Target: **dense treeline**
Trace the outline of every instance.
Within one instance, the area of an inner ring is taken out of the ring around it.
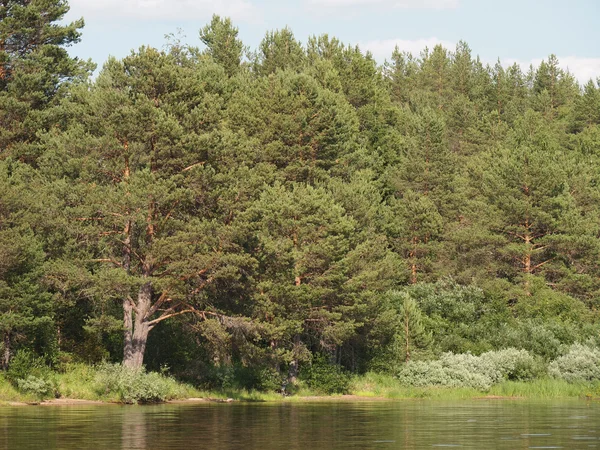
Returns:
[[[549,360],[558,356],[563,345],[599,338],[600,287],[600,88],[593,80],[582,86],[551,57],[524,74],[518,66],[484,65],[462,41],[453,51],[437,46],[417,56],[395,51],[382,67],[368,54],[324,34],[299,43],[289,29],[268,32],[256,51],[247,51],[231,21],[216,16],[200,32],[203,50],[170,39],[166,51],[143,47],[121,60],[109,59],[95,79],[89,78],[94,64],[69,57],[64,47],[79,41],[83,21],[58,25],[68,8],[65,0],[0,1],[0,327],[3,369],[19,349],[34,352],[55,366],[65,361],[123,361],[127,366],[169,367],[174,374],[207,385],[238,385],[268,389],[293,380],[312,362],[352,371],[387,370],[411,359],[428,359],[447,351],[480,353],[510,347],[522,348]]]

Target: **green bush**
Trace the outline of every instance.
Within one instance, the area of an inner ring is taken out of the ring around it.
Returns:
[[[281,391],[283,383],[285,378],[280,371],[273,368],[267,368],[263,368],[257,371],[256,389],[269,392],[277,392]]]
[[[549,372],[551,376],[562,379],[571,383],[593,381],[600,380],[600,349],[595,347],[579,344],[575,344],[570,347],[568,352],[551,362],[549,368]]]
[[[402,384],[417,387],[435,386],[452,387],[467,387],[484,391],[488,390],[495,384],[507,379],[514,380],[532,379],[543,374],[544,368],[542,363],[525,350],[507,349],[503,350],[486,352],[478,357],[469,353],[461,354],[445,353],[436,361],[412,361],[401,367],[396,376]]]
[[[40,400],[51,397],[55,397],[58,396],[55,380],[41,378],[31,375],[30,375],[23,379],[17,379],[17,385],[20,391],[25,393],[32,394]]]
[[[320,356],[314,359],[311,365],[302,368],[300,375],[300,379],[306,382],[308,387],[316,391],[326,394],[343,394],[349,392],[351,378],[349,374],[343,370],[340,366],[331,364],[324,357]]]
[[[136,403],[153,403],[165,401],[176,396],[178,387],[176,381],[170,378],[160,374],[152,372],[148,373],[143,369],[131,369],[119,364],[114,364],[104,363],[97,367],[97,373],[94,381],[97,393],[102,396],[106,396],[115,395],[119,401],[129,404]]]
[[[50,397],[57,397],[60,395],[58,391],[55,376],[51,368],[46,365],[44,359],[27,350],[19,350],[12,359],[6,374],[6,379],[23,393],[32,394],[40,400]]]
[[[506,379],[516,381],[526,381],[542,377],[546,372],[546,367],[542,360],[534,356],[526,350],[519,350],[512,348],[502,350],[486,352],[481,355],[480,358],[489,361],[495,368],[500,377],[496,382]]]
[[[28,376],[32,375],[38,378],[48,378],[52,371],[45,363],[44,358],[38,356],[28,350],[19,350],[11,360],[6,376],[9,381],[14,385],[18,385],[18,380],[26,379]]]
[[[439,360],[433,361],[411,361],[401,368],[397,375],[397,377],[401,384],[418,387],[436,386],[451,387],[471,387],[480,390],[487,390],[493,385],[494,381],[490,375],[493,371],[493,367],[484,367],[481,360],[476,356],[469,354],[463,354],[455,355],[451,353],[445,353]]]

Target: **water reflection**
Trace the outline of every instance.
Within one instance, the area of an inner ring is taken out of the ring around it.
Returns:
[[[266,404],[204,404],[190,405],[62,407],[0,408],[0,449],[85,449],[89,448],[126,449],[291,449],[306,449],[401,448],[408,449],[435,448],[504,449],[561,448],[576,449],[597,447],[600,430],[600,403],[573,402],[561,403],[552,402],[490,401],[446,403],[427,401],[386,402]]]
[[[149,448],[147,445],[146,437],[148,433],[147,426],[147,422],[146,418],[148,414],[143,409],[135,408],[123,415],[121,430],[121,439],[122,443],[120,447],[124,450],[133,449],[144,449]]]

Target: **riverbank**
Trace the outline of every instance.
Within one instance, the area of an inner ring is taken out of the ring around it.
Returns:
[[[76,365],[63,373],[56,373],[54,379],[57,398],[42,397],[18,390],[0,373],[0,405],[31,405],[56,406],[136,403],[135,393],[123,393],[124,390],[136,389],[156,392],[153,402],[172,402],[183,403],[206,402],[295,402],[318,401],[375,401],[413,399],[452,400],[514,400],[525,399],[532,400],[579,399],[598,400],[600,396],[600,383],[571,383],[561,380],[546,378],[526,382],[518,381],[503,381],[485,392],[470,388],[420,387],[403,386],[392,376],[372,373],[354,377],[347,393],[328,395],[300,386],[295,395],[283,397],[280,393],[239,390],[205,391],[158,374],[146,374],[151,380],[132,380],[133,387],[120,385],[110,389],[106,389],[96,370],[90,366]],[[120,384],[121,380],[110,380],[110,384]],[[158,381],[158,385],[147,385]],[[145,386],[139,387],[145,382]]]

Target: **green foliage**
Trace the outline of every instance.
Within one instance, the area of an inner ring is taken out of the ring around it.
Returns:
[[[9,367],[6,373],[6,378],[23,393],[30,394],[40,400],[51,397],[59,396],[58,389],[55,375],[46,363],[44,358],[36,355],[32,352],[28,350],[19,350],[11,360]]]
[[[401,384],[420,387],[429,386],[462,387],[468,387],[484,391],[489,390],[493,385],[505,380],[530,380],[543,375],[545,368],[541,362],[525,350],[505,349],[506,350],[486,352],[481,355],[444,353],[439,360],[427,361],[412,361],[401,367],[396,375]]]
[[[40,400],[51,397],[56,397],[58,393],[56,389],[56,384],[53,380],[37,377],[29,374],[26,378],[17,380],[17,385],[20,391],[33,395]]]
[[[23,380],[30,376],[38,378],[49,378],[52,372],[50,368],[43,357],[38,356],[31,351],[26,349],[23,349],[18,351],[12,359],[6,374],[7,379],[17,385],[19,380]]]
[[[315,391],[327,394],[344,394],[349,392],[351,376],[338,365],[332,364],[323,356],[318,356],[313,359],[311,364],[303,367],[300,374],[300,379],[306,382],[307,386]]]
[[[127,404],[136,403],[152,403],[165,401],[170,399],[176,397],[178,387],[175,380],[155,372],[148,373],[143,369],[132,369],[119,364],[113,364],[105,363],[97,367],[97,372],[95,378],[95,387],[98,394],[104,397],[110,397],[114,396],[120,401]]]
[[[169,367],[173,374],[213,388],[278,391],[301,367],[309,387],[330,392],[346,391],[346,374],[374,370],[397,374],[408,385],[465,386],[466,390],[544,376],[544,361],[552,361],[555,376],[587,378],[582,349],[560,356],[563,348],[599,334],[600,283],[599,88],[592,80],[581,89],[552,55],[524,76],[519,67],[484,66],[463,41],[453,50],[438,45],[416,56],[396,51],[382,68],[371,55],[325,34],[301,43],[288,28],[268,32],[254,53],[246,49],[232,20],[215,15],[199,34],[204,50],[171,42],[164,51],[145,46],[120,60],[111,57],[94,80],[86,80],[92,65],[68,56],[65,47],[79,41],[83,21],[62,22],[69,7],[65,0],[24,1],[6,0],[0,8],[0,364],[15,385],[36,395],[48,395],[50,376],[31,354],[43,354],[52,367],[66,353],[72,362],[124,361],[128,366]],[[98,380],[107,394],[126,402],[159,400],[169,396],[169,380],[116,366],[102,366]],[[30,356],[13,355],[17,349],[31,350]],[[327,354],[329,363],[313,356]]]
[[[554,377],[562,379],[571,383],[578,382],[600,381],[600,348],[579,344],[575,344],[569,348],[567,352],[550,363],[549,368],[549,374]]]
[[[200,30],[200,39],[207,48],[207,52],[216,62],[224,67],[226,73],[231,76],[235,74],[239,69],[244,48],[243,44],[237,37],[238,33],[238,29],[232,25],[230,18],[221,19],[218,15],[213,15],[211,23]]]

